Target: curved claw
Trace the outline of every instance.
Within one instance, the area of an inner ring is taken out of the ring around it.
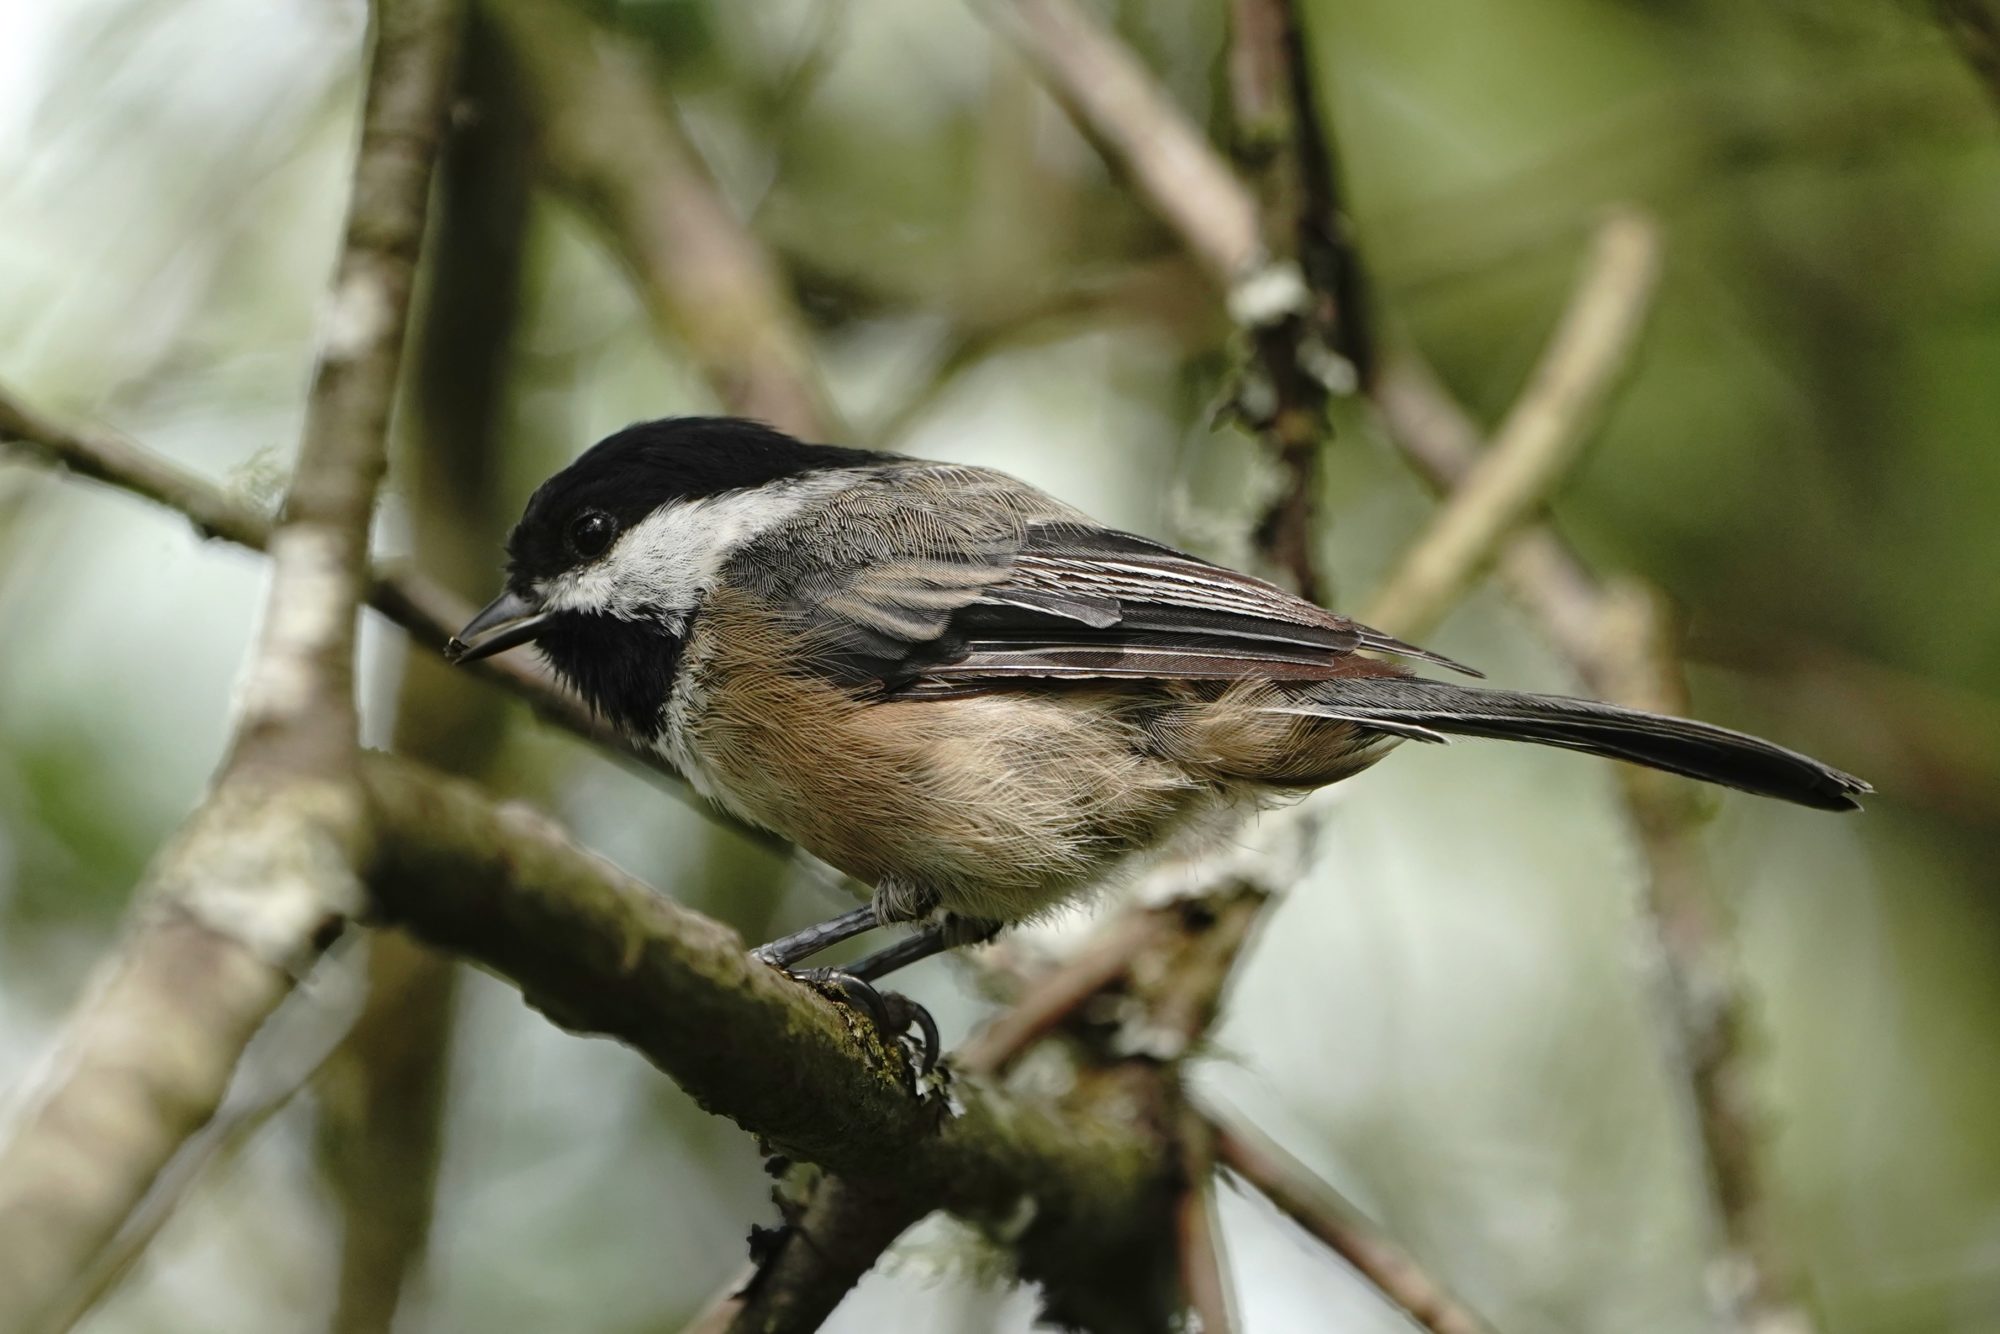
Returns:
[[[878,993],[892,1008],[892,1016],[899,1021],[894,1031],[906,1035],[913,1025],[919,1030],[922,1038],[918,1052],[919,1074],[927,1076],[934,1072],[942,1052],[941,1036],[934,1019],[927,1008],[901,992]]]
[[[836,968],[819,968],[791,974],[807,983],[836,989],[852,1007],[862,1011],[885,1037],[893,1040],[903,1038],[914,1026],[922,1035],[917,1054],[919,1074],[929,1076],[934,1070],[942,1050],[941,1038],[934,1019],[925,1007],[900,992],[882,992],[864,979]]]

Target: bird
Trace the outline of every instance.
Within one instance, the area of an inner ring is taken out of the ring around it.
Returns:
[[[758,948],[758,959],[840,989],[883,1024],[909,1020],[872,985],[897,967],[1051,913],[1157,857],[1213,839],[1248,812],[1361,773],[1401,745],[1470,737],[1537,743],[1633,763],[1816,809],[1856,810],[1869,784],[1810,757],[1740,731],[1586,700],[1418,676],[1416,666],[1477,678],[1475,669],[1317,606],[1270,582],[1102,524],[1038,488],[998,470],[803,441],[741,418],[691,416],[638,423],[602,439],[535,490],[508,539],[504,590],[447,644],[447,656],[464,663],[532,642],[557,677],[636,745],[662,755],[705,797],[740,819],[782,836],[869,889],[868,903]],[[806,960],[842,940],[899,923],[914,931],[844,969],[800,970]],[[915,1007],[930,1060],[937,1044],[928,1016]]]

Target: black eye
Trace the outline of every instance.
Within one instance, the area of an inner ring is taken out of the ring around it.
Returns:
[[[594,559],[606,550],[617,532],[617,522],[608,514],[599,510],[584,510],[572,519],[568,531],[568,540],[574,551],[584,559]]]

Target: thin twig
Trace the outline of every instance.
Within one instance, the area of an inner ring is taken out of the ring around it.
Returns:
[[[1333,391],[1349,392],[1372,376],[1373,346],[1360,259],[1350,241],[1328,129],[1324,122],[1298,7],[1292,0],[1233,0],[1230,63],[1235,155],[1239,166],[1255,183],[1269,254],[1292,265],[1304,284],[1303,298],[1286,311],[1251,325],[1247,333],[1255,356],[1234,406],[1258,430],[1282,471],[1283,483],[1254,530],[1258,545],[1277,567],[1287,571],[1300,595],[1319,602],[1326,592],[1312,553],[1318,526],[1319,465],[1329,430],[1326,411]]]
[[[1585,684],[1602,697],[1604,684],[1589,674],[1598,658],[1597,583],[1575,552],[1546,524],[1532,523],[1505,540],[1497,562],[1498,577],[1508,593],[1530,609],[1560,653],[1585,672]],[[1450,395],[1428,366],[1407,349],[1391,356],[1371,398],[1390,437],[1435,489],[1446,493],[1460,484],[1488,449],[1483,432]]]
[[[1988,95],[2000,110],[2000,0],[1932,0],[1939,21],[1958,44],[1962,57],[1978,78]]]
[[[592,26],[579,7],[554,0],[485,0],[505,35],[534,113],[539,162],[554,183],[602,227],[657,326],[674,338],[731,411],[769,422],[805,439],[824,441],[843,432],[819,373],[810,338],[775,266],[726,201],[658,88],[658,80],[631,46]]]
[[[1668,1058],[1687,1098],[1697,1158],[1712,1205],[1715,1231],[1712,1292],[1727,1328],[1811,1330],[1811,1322],[1792,1294],[1790,1267],[1768,1216],[1757,1111],[1742,1062],[1750,1028],[1748,988],[1729,942],[1725,903],[1701,846],[1686,786],[1649,771],[1621,765],[1618,778],[1647,872],[1643,902],[1660,967],[1656,980]],[[1672,712],[1685,711],[1685,692],[1655,597],[1634,587],[1604,587],[1551,529],[1535,524],[1507,540],[1498,565],[1502,583],[1533,615],[1594,695],[1633,707]],[[1403,353],[1383,376],[1376,402],[1393,439],[1436,485],[1447,490],[1472,474],[1483,453],[1477,428],[1418,360]]]
[[[1163,217],[1223,292],[1234,292],[1259,276],[1266,253],[1256,205],[1226,164],[1179,110],[1132,51],[1071,0],[976,0],[975,11],[1021,52],[1045,85],[1116,168],[1126,173],[1145,202]]]
[[[379,8],[348,215],[322,349],[283,515],[268,540],[273,567],[262,625],[249,658],[227,761],[212,793],[150,867],[126,942],[103,966],[60,1037],[51,1080],[0,1153],[0,1331],[28,1331],[67,1324],[69,1293],[111,1243],[176,1152],[216,1114],[245,1046],[363,900],[359,872],[369,857],[372,828],[357,761],[353,661],[356,613],[369,581],[367,545],[436,153],[443,132],[459,18],[455,0],[385,0]]]
[[[1424,635],[1463,595],[1467,586],[1487,568],[1503,541],[1536,511],[1569,470],[1624,371],[1649,309],[1659,267],[1660,244],[1656,225],[1640,214],[1619,210],[1599,228],[1583,276],[1539,364],[1486,452],[1449,494],[1445,504],[1362,615],[1367,622],[1408,638]]]
[[[1491,1334],[1484,1322],[1450,1294],[1411,1257],[1379,1233],[1350,1203],[1275,1143],[1244,1123],[1209,1113],[1217,1161],[1345,1261],[1422,1328],[1434,1334]]]
[[[1217,325],[1198,283],[1190,283],[1190,263],[1176,251],[1162,258],[1145,260],[1110,275],[1096,275],[1012,301],[995,294],[991,307],[954,313],[954,326],[940,338],[915,386],[868,424],[867,437],[883,448],[894,448],[965,374],[995,354],[1071,336],[1080,326],[1100,327],[1124,323],[1144,326],[1150,336],[1163,337],[1190,351],[1205,344]]]
[[[157,502],[189,518],[199,532],[261,552],[268,549],[275,521],[197,474],[102,427],[65,427],[0,388],[0,440],[33,460]],[[663,780],[662,789],[703,817],[775,851],[789,846],[766,832],[743,823],[693,794],[683,778],[658,753],[635,745],[519,653],[501,655],[463,666],[524,702],[540,720],[568,732]],[[473,605],[414,570],[386,564],[374,568],[367,603],[410,634],[413,645],[438,652],[475,611]]]
[[[1221,1254],[1213,1194],[1214,1148],[1211,1128],[1197,1116],[1186,1114],[1181,1132],[1183,1189],[1176,1205],[1176,1238],[1180,1280],[1185,1299],[1201,1334],[1226,1334],[1235,1328],[1230,1290]]]
[[[0,386],[0,437],[17,455],[153,501],[186,517],[203,537],[221,539],[257,552],[268,552],[275,524],[274,517],[198,474],[106,428],[64,425]],[[475,610],[473,605],[413,570],[378,565],[371,576],[368,603],[410,633],[418,646],[439,651]],[[498,669],[482,674],[528,702],[541,716],[601,745],[619,748],[611,732],[593,720],[573,698],[517,657],[496,659]]]
[[[952,1067],[971,1073],[992,1074],[1002,1072],[1014,1059],[1060,1025],[1081,1006],[1122,976],[1137,955],[1155,946],[1173,922],[1165,910],[1129,910],[1096,931],[1078,953],[1040,979],[1008,1009],[987,1024],[952,1055]]]

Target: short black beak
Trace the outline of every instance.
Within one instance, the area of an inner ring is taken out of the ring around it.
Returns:
[[[476,661],[536,639],[551,618],[536,601],[510,589],[491,602],[469,621],[447,644],[444,651],[448,660],[455,663]]]

